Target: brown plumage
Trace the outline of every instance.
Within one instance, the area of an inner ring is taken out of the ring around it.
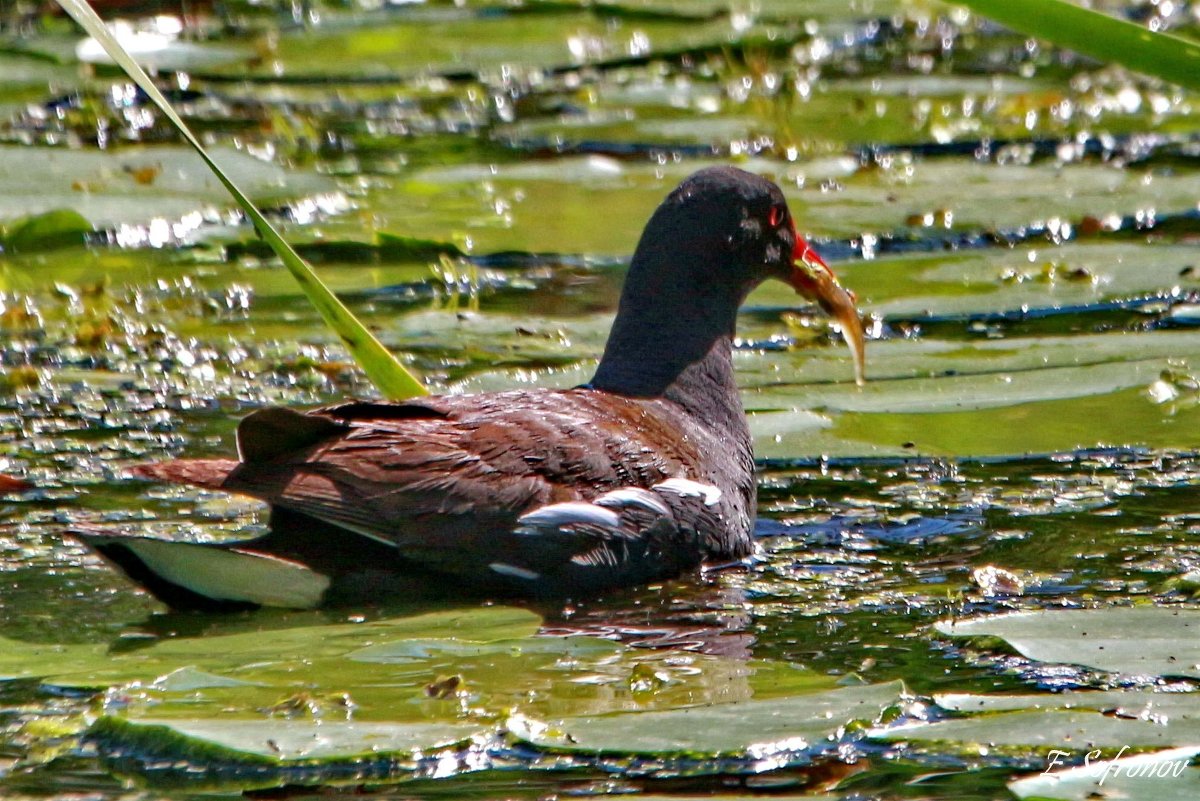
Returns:
[[[456,592],[569,595],[670,577],[709,561],[741,558],[751,552],[755,499],[751,439],[734,380],[731,351],[737,307],[754,286],[768,277],[782,278],[840,317],[861,359],[861,329],[850,297],[797,235],[777,186],[731,167],[698,172],[672,193],[651,219],[635,254],[612,333],[596,376],[588,386],[564,390],[522,390],[478,395],[433,397],[400,403],[353,401],[304,413],[281,409],[261,409],[238,426],[238,459],[179,460],[135,468],[142,477],[240,493],[269,502],[273,510],[271,535],[235,547],[240,558],[260,560],[247,570],[279,571],[284,581],[301,564],[319,575],[279,603],[296,606],[375,593],[392,582],[407,592],[418,584]],[[174,561],[161,544],[145,545],[143,540],[86,532],[79,535],[169,603],[177,606],[264,603],[251,589],[226,588],[242,566],[221,556],[193,583],[184,560]],[[188,559],[205,562],[205,552],[192,549]]]

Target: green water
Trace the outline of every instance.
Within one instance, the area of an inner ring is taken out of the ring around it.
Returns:
[[[574,385],[588,378],[602,349],[626,263],[649,212],[680,179],[704,164],[729,161],[779,180],[799,221],[869,315],[868,386],[856,389],[841,337],[782,285],[757,290],[740,317],[737,365],[760,459],[760,556],[747,564],[568,604],[416,607],[399,603],[307,613],[169,614],[63,533],[82,523],[204,540],[260,529],[266,517],[254,502],[127,479],[125,467],[178,454],[229,454],[238,418],[267,404],[310,405],[373,392],[283,269],[266,254],[213,179],[110,67],[81,65],[67,21],[0,5],[0,242],[0,472],[32,480],[36,490],[0,497],[0,796],[19,799],[232,797],[249,790],[279,797],[538,798],[624,793],[639,797],[1015,798],[1006,782],[1045,769],[1047,751],[1191,745],[1186,694],[1146,740],[1137,716],[1089,711],[1071,739],[1050,712],[1035,722],[956,711],[943,693],[1051,696],[1064,690],[1192,691],[1200,678],[1182,651],[1168,664],[1109,664],[1086,650],[1069,667],[997,636],[957,640],[932,624],[1002,611],[1154,606],[1190,615],[1200,557],[1200,336],[1195,97],[1043,46],[925,2],[766,3],[660,2],[612,4],[241,5],[191,8],[190,35],[156,52],[181,111],[353,310],[437,392]],[[95,229],[85,244],[25,244],[13,233],[28,214],[72,208]],[[1164,619],[1132,626],[1114,612],[1115,639],[1147,656],[1176,635]],[[939,740],[887,732],[966,716],[984,728]],[[1077,636],[1048,616],[1048,638]],[[1111,2],[1114,13],[1169,12]],[[1162,20],[1189,33],[1183,11]]]

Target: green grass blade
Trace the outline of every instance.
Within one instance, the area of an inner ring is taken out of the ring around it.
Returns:
[[[142,69],[111,34],[86,0],[57,0],[60,6],[93,38],[101,44],[109,55],[154,102],[210,168],[250,219],[257,231],[284,263],[327,324],[341,337],[350,352],[373,383],[385,397],[396,400],[427,394],[425,388],[354,316],[317,276],[310,267],[286,242],[255,206],[219,167]]]
[[[1200,89],[1200,46],[1170,34],[1152,32],[1136,24],[1081,7],[1065,0],[956,0],[956,2],[1019,32],[1039,38],[1105,62],[1118,63],[1131,70],[1162,79],[1190,89]]]

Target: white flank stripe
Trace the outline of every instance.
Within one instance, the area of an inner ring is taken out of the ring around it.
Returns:
[[[499,574],[527,580],[535,580],[541,577],[538,572],[518,567],[510,564],[498,562],[494,562],[489,565],[490,569]]]
[[[639,507],[659,514],[663,516],[670,516],[671,512],[668,506],[658,497],[649,491],[639,488],[630,487],[612,491],[601,496],[593,502],[597,505],[610,508],[629,507]]]
[[[391,547],[396,548],[398,543],[382,534],[353,525],[341,520],[335,520],[315,515],[311,515],[317,519],[352,533]]]
[[[614,512],[587,502],[571,501],[541,507],[520,517],[518,523],[525,527],[561,528],[565,526],[585,524],[615,529],[619,524],[619,516]]]
[[[719,488],[683,478],[673,478],[653,486],[652,490],[656,490],[672,492],[682,497],[701,497],[705,506],[712,506],[720,500],[722,493]]]

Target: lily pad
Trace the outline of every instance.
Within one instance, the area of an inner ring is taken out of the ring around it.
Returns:
[[[1085,218],[1129,220],[1149,209],[1184,212],[1193,207],[1200,181],[1193,173],[1122,170],[1093,163],[1014,165],[968,161],[900,163],[887,170],[868,168],[853,158],[823,156],[789,162],[762,157],[742,161],[743,168],[774,177],[784,190],[802,235],[859,240],[864,233],[916,238],[967,232],[1016,231],[1052,228],[1069,236]],[[517,249],[528,251],[617,255],[630,253],[647,215],[680,179],[712,159],[697,159],[645,165],[596,154],[558,158],[554,162],[472,163],[417,169],[401,174],[393,184],[372,189],[364,201],[387,232],[446,241],[469,235],[476,252]],[[952,220],[949,226],[913,225],[927,216]],[[1009,255],[1003,265],[1038,270],[1041,263],[1020,265]],[[1048,212],[1045,202],[1046,187],[1053,187],[1056,205]],[[605,211],[604,225],[594,225],[597,208]],[[1005,268],[996,267],[996,281]]]
[[[840,347],[739,354],[737,363],[744,372],[744,399],[755,429],[771,436],[759,439],[758,456],[784,458],[801,454],[978,456],[1054,452],[1109,445],[1200,447],[1200,435],[1179,426],[1200,412],[1189,405],[1156,404],[1147,390],[1164,372],[1199,358],[1198,339],[1186,331],[985,339],[963,343],[932,339],[868,344],[868,385],[859,389],[850,382],[849,360]]]
[[[983,230],[1009,229],[1054,219],[1076,225],[1086,216],[1103,219],[1111,215],[1123,216],[1139,208],[1188,210],[1200,183],[1200,177],[1191,172],[1175,173],[1120,169],[1102,164],[1079,163],[1060,165],[1049,162],[1025,166],[964,160],[952,162],[926,161],[911,167],[897,164],[893,170],[864,171],[845,181],[840,191],[822,192],[817,186],[798,193],[792,203],[797,217],[826,234],[851,236],[864,232],[877,232],[902,229],[911,218],[935,211],[949,212],[955,228]],[[1054,204],[1047,208],[1045,191],[1054,192]]]
[[[1200,289],[1200,276],[1181,275],[1181,269],[1193,262],[1191,246],[1158,241],[1151,245],[1116,240],[1103,242],[1074,242],[1055,247],[1033,242],[1016,248],[967,250],[956,252],[880,256],[869,261],[837,264],[837,271],[873,315],[918,326],[924,323],[991,319],[1011,325],[1023,318],[1035,321],[1040,312],[1073,311],[1081,321],[1104,302],[1159,297],[1170,299],[1175,290]],[[790,308],[798,304],[793,290],[781,283],[767,282],[749,298],[750,308]]]
[[[753,344],[779,334],[783,327],[752,312],[742,318],[739,333],[749,345],[734,354],[759,458],[795,459],[822,456],[980,456],[1054,452],[1109,445],[1200,447],[1199,409],[1187,404],[1156,404],[1147,389],[1164,373],[1183,363],[1200,363],[1200,341],[1189,331],[1124,332],[948,341],[936,338],[874,342],[868,344],[868,384],[855,387],[848,350],[838,342],[809,347],[756,349]],[[488,360],[488,368],[453,384],[456,392],[496,391],[518,385],[568,388],[589,380],[609,326],[608,317],[542,318],[539,325],[494,312],[480,315],[412,314],[388,323],[397,337],[429,343],[451,336],[463,346],[457,356]]]
[[[934,697],[940,707],[971,716],[877,728],[870,735],[878,740],[952,744],[958,751],[993,747],[1057,749],[1068,755],[1088,751],[1090,760],[1116,757],[1122,747],[1139,748],[1176,746],[1200,741],[1200,694],[1143,690],[1123,691],[1087,691],[1015,695],[942,694]],[[1094,749],[1119,749],[1113,752],[1096,753]]]
[[[1123,717],[1171,716],[1178,712],[1200,712],[1200,695],[1182,692],[1118,691],[1074,691],[1023,695],[936,694],[934,699],[938,706],[948,710],[967,713],[979,713],[1045,709],[1075,709],[1118,712]]]
[[[956,412],[1103,394],[1150,384],[1173,360],[1200,357],[1200,343],[1190,331],[1034,338],[1016,337],[959,344],[933,340],[918,343],[888,342],[869,348],[868,373],[874,380],[862,388],[829,385],[829,381],[841,372],[833,362],[842,354],[833,348],[818,352],[819,359],[806,359],[809,353],[748,355],[742,359],[752,380],[755,366],[767,372],[772,363],[806,360],[796,368],[794,385],[779,381],[751,392],[753,408],[763,409],[790,398],[789,406],[826,411],[913,413]]]
[[[1020,799],[1039,799],[1059,801],[1103,801],[1107,799],[1126,801],[1190,801],[1200,795],[1200,769],[1188,766],[1200,750],[1198,746],[1187,746],[1117,759],[1101,761],[1069,769],[1042,773],[1013,781],[1008,784],[1009,790]]]
[[[86,235],[93,231],[93,227],[89,221],[77,212],[69,209],[57,209],[17,219],[7,225],[5,230],[0,232],[0,244],[14,252],[25,253],[55,249],[84,243]]]
[[[519,739],[539,747],[561,752],[654,755],[764,755],[784,751],[803,751],[838,741],[854,724],[868,724],[877,720],[887,709],[900,703],[905,690],[901,681],[884,684],[845,688],[773,699],[680,708],[664,711],[562,719],[549,724],[521,717],[510,720],[509,728]]]
[[[411,758],[425,751],[459,744],[489,730],[486,725],[435,723],[366,723],[350,721],[178,719],[158,721],[151,719],[130,720],[114,717],[103,717],[87,733],[87,739],[104,744],[105,749],[118,749],[144,759],[156,754],[179,760],[202,762],[238,762],[279,766],[291,763],[328,763],[366,759]]]
[[[834,680],[824,674],[765,661],[696,654],[681,659],[672,652],[631,648],[615,641],[589,636],[538,636],[538,616],[518,608],[484,607],[351,624],[321,624],[166,639],[115,651],[104,645],[47,645],[0,639],[0,677],[37,678],[46,686],[90,688],[116,687],[131,719],[190,720],[211,716],[234,720],[260,720],[264,714],[331,721],[350,717],[359,722],[458,722],[466,705],[496,715],[517,706],[532,714],[591,714],[669,708],[682,703],[743,701],[761,694],[785,694],[827,688]]]
[[[1200,741],[1200,704],[1195,714],[1179,716],[1166,723],[1156,720],[1135,718],[1125,719],[1087,711],[1024,711],[877,728],[868,733],[871,739],[889,742],[936,743],[955,751],[976,753],[1002,747],[1021,752],[1034,749],[1042,755],[1051,748],[1078,754],[1100,749],[1120,749],[1123,745],[1138,749],[1163,748]]]
[[[619,151],[622,144],[634,149],[674,151],[701,146],[720,152],[741,150],[757,136],[771,136],[779,149],[791,145],[799,155],[838,153],[849,144],[862,145],[885,142],[891,147],[992,137],[1000,139],[1028,137],[1020,117],[1005,111],[1027,96],[1047,89],[1043,80],[994,75],[976,78],[919,75],[873,76],[870,80],[826,78],[819,93],[812,93],[801,102],[791,102],[785,93],[746,96],[700,76],[666,79],[654,74],[627,86],[615,86],[581,103],[577,94],[563,94],[562,103],[571,103],[574,114],[527,118],[500,130],[528,150],[560,141],[595,150]],[[942,108],[960,107],[965,99],[988,97],[988,113],[974,114],[968,123],[921,111],[932,100]],[[823,177],[806,170],[808,179],[818,181]]]
[[[232,206],[226,191],[194,152],[181,146],[137,147],[110,152],[43,148],[32,158],[27,147],[0,146],[0,220],[68,208],[100,228],[120,229],[124,226],[143,226],[143,230],[129,228],[117,231],[120,244],[164,244],[190,238],[199,224],[223,221],[218,210]],[[252,199],[264,205],[319,195],[335,209],[346,204],[332,180],[309,171],[283,169],[277,165],[227,147],[212,148],[212,155]],[[38,187],[36,194],[26,191],[31,184]]]
[[[321,26],[294,29],[281,35],[267,66],[271,75],[317,77],[415,76],[430,71],[454,73],[499,72],[502,65],[515,70],[579,64],[694,45],[718,43],[732,32],[726,19],[709,22],[645,19],[641,20],[601,19],[583,9],[579,13],[537,14],[483,13],[469,8],[421,7],[398,13],[327,13]]]
[[[541,618],[525,610],[499,607],[440,612],[359,624],[305,626],[196,638],[176,638],[160,641],[139,650],[111,652],[105,644],[49,644],[0,639],[0,676],[7,678],[39,678],[46,684],[69,687],[99,687],[137,681],[148,683],[186,667],[197,669],[245,684],[261,683],[273,671],[289,672],[314,659],[342,657],[375,642],[406,638],[436,636],[452,643],[461,640],[485,643],[493,639],[508,639],[535,634]]]
[[[1200,610],[1159,607],[1107,607],[1087,610],[1047,610],[965,620],[941,621],[936,626],[937,632],[950,637],[993,637],[1002,639],[1024,656],[1038,661],[1078,665],[1134,676],[1159,676],[1200,677]]]

